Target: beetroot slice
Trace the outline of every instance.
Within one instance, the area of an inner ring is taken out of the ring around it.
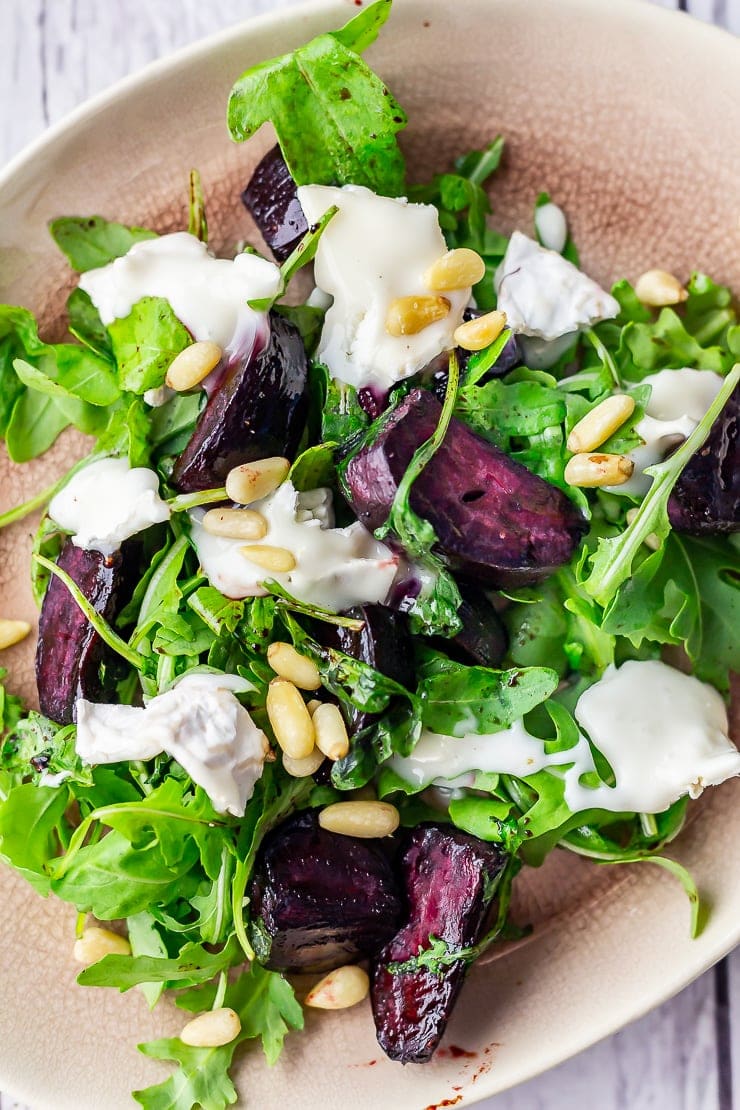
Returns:
[[[453,417],[443,443],[411,488],[410,503],[414,511],[433,525],[442,551],[448,558],[453,569],[483,583],[503,588],[538,582],[569,561],[588,526],[583,516],[561,490],[539,478]],[[400,481],[416,449],[431,436],[439,420],[442,405],[432,393],[416,388],[375,429],[375,435],[344,462],[342,472],[343,489],[358,517],[372,530],[386,521]]]
[[[321,972],[375,954],[395,932],[401,911],[397,881],[380,842],[330,833],[319,826],[316,811],[306,811],[284,822],[267,836],[257,857],[251,888],[251,941],[260,962],[275,970]]]
[[[676,531],[699,535],[728,534],[740,530],[740,385],[733,392],[714,424],[704,445],[689,461],[678,479],[668,503],[668,514],[671,525]]]
[[[388,965],[409,960],[430,947],[430,936],[445,941],[450,953],[476,943],[482,935],[495,888],[492,881],[502,871],[507,857],[495,846],[451,827],[428,824],[411,829],[399,864],[404,883],[407,907],[405,924],[378,956],[372,975],[371,1000],[379,1045],[390,1058],[404,1063],[424,1063],[431,1058],[441,1039],[465,978],[467,964],[462,960],[440,968],[440,974],[430,969],[391,972]]]
[[[193,492],[221,486],[232,467],[258,459],[273,456],[294,457],[304,428],[307,409],[308,366],[304,347],[298,330],[277,313],[270,313],[270,334],[267,343],[253,351],[251,342],[245,355],[236,354],[224,368],[222,376],[200,417],[190,441],[175,464],[172,476],[173,483],[180,492]]]
[[[52,577],[43,601],[39,623],[39,634],[36,655],[36,677],[41,713],[60,724],[72,724],[77,698],[84,698],[93,701],[104,700],[104,687],[100,674],[102,662],[113,663],[116,658],[87,620],[62,582],[57,577]],[[67,572],[96,610],[108,621],[113,620],[130,592],[123,569],[123,560],[120,550],[109,558],[96,551],[86,551],[67,540],[58,561],[59,567]]]
[[[260,161],[241,197],[243,203],[252,216],[264,239],[278,262],[283,262],[306,234],[308,226],[305,216],[298,200],[296,185],[283,158],[279,145],[275,145]]]

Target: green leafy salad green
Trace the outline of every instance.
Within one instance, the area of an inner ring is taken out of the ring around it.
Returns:
[[[672,527],[671,500],[689,461],[710,449],[740,380],[740,330],[730,290],[695,272],[675,305],[648,307],[626,280],[614,285],[615,311],[572,331],[569,346],[544,365],[526,338],[505,325],[476,349],[441,343],[442,364],[399,377],[375,410],[364,390],[336,377],[320,353],[329,314],[320,299],[297,305],[283,299],[292,276],[315,259],[338,217],[333,204],[285,259],[272,290],[249,299],[251,311],[290,323],[309,355],[307,401],[287,480],[301,498],[329,489],[339,525],[360,529],[351,501],[351,461],[382,438],[417,390],[435,394],[438,413],[433,432],[411,452],[373,537],[399,569],[386,603],[400,612],[408,656],[404,681],[346,646],[363,627],[363,609],[306,596],[267,561],[253,590],[228,590],[196,543],[204,512],[229,502],[223,476],[183,492],[175,468],[218,394],[218,381],[174,391],[164,384],[170,368],[196,339],[165,296],[147,295],[110,320],[81,286],[67,300],[68,342],[45,342],[27,308],[0,305],[0,431],[13,464],[40,457],[70,427],[92,438],[90,453],[49,488],[0,516],[1,528],[39,512],[29,570],[38,607],[64,606],[81,640],[53,679],[62,688],[75,667],[75,713],[46,715],[21,703],[9,673],[0,700],[0,856],[44,896],[53,895],[76,907],[78,941],[93,918],[127,936],[127,944],[84,967],[77,981],[85,987],[140,988],[151,1007],[165,994],[189,1016],[227,1008],[237,1014],[239,1032],[227,1044],[192,1046],[178,1036],[139,1045],[141,1053],[173,1065],[170,1077],[133,1095],[148,1110],[219,1110],[238,1101],[229,1070],[243,1041],[258,1040],[270,1066],[278,1060],[286,1036],[304,1025],[303,1008],[291,979],[255,959],[250,902],[254,869],[265,837],[290,815],[354,799],[389,802],[404,829],[432,821],[497,845],[511,863],[497,894],[494,926],[460,951],[436,936],[391,968],[397,974],[461,966],[516,927],[507,921],[513,876],[519,865],[538,866],[558,847],[607,865],[651,861],[675,874],[690,897],[692,933],[701,928],[703,911],[695,880],[664,851],[681,829],[697,784],[689,781],[660,808],[610,805],[609,791],[622,789],[620,761],[585,734],[578,701],[627,665],[661,660],[666,650],[727,700],[732,672],[740,671],[740,553],[734,520],[694,533]],[[240,142],[271,121],[292,181],[299,186],[355,186],[434,208],[448,250],[474,252],[484,264],[471,290],[476,319],[502,308],[501,268],[511,240],[493,229],[489,190],[506,152],[500,135],[423,184],[410,184],[397,136],[407,123],[403,109],[361,58],[389,15],[392,0],[376,0],[341,29],[248,70],[234,85],[228,105],[228,130]],[[497,658],[479,657],[466,642],[470,582],[447,546],[444,521],[433,522],[416,495],[460,425],[535,477],[578,522],[579,538],[568,557],[528,580],[476,583],[488,631],[499,637]],[[215,682],[225,675],[238,681],[225,696],[267,737],[243,804],[220,804],[188,745],[97,761],[80,750],[82,701],[108,703],[150,717],[185,679]],[[716,384],[703,409],[643,465],[641,486],[569,481],[572,430],[606,399],[627,392],[635,403],[631,415],[594,446],[595,458],[642,459],[647,427],[666,417],[653,411],[658,373],[702,375]],[[163,515],[103,550],[74,536],[48,512],[51,502],[92,463],[116,459],[154,475],[150,494]],[[320,688],[300,695],[340,706],[350,741],[340,757],[302,775],[285,753],[267,695],[276,676],[267,654],[271,644],[289,644],[316,666]],[[60,216],[49,230],[74,271],[88,277],[158,238],[156,231],[93,217]],[[121,605],[105,607],[74,559],[131,571]],[[542,754],[531,774],[496,761],[497,735],[511,744],[516,733]],[[445,742],[456,771],[426,775],[418,754],[437,737]],[[188,232],[207,243],[206,201],[193,171]],[[460,763],[465,744],[488,744],[485,765]],[[730,474],[737,434],[723,441]],[[578,255],[568,235],[562,258],[576,265]],[[596,803],[571,804],[593,790]]]

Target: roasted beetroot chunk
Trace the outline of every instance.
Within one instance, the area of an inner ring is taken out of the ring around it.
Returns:
[[[734,391],[714,424],[704,445],[690,460],[679,477],[669,500],[668,513],[671,525],[676,531],[694,534],[728,534],[740,530],[740,385]]]
[[[269,968],[288,971],[322,972],[377,953],[396,931],[401,909],[396,879],[381,842],[335,834],[320,828],[315,810],[296,815],[272,831],[265,840],[258,855],[251,887],[251,940],[259,960]]]
[[[482,935],[492,899],[492,882],[504,867],[505,857],[497,847],[449,826],[421,825],[410,831],[399,865],[404,881],[407,906],[405,924],[378,956],[372,975],[371,998],[379,1045],[391,1059],[406,1063],[428,1062],[437,1048],[461,988],[467,967],[463,960],[440,968],[440,974],[428,969],[392,972],[388,966],[411,959],[430,946],[430,936],[445,941],[450,952],[476,943]]]
[[[453,417],[443,444],[413,484],[410,496],[411,507],[434,526],[441,551],[447,555],[453,568],[482,583],[505,588],[538,582],[569,561],[587,526],[585,519],[564,493],[535,475]],[[358,516],[367,527],[374,530],[386,520],[399,483],[416,449],[432,435],[441,414],[441,402],[428,391],[415,389],[375,428],[375,435],[343,463],[342,480],[345,493]]]
[[[102,662],[113,663],[115,658],[82,613],[64,584],[57,577],[52,577],[43,601],[39,623],[39,633],[36,656],[36,675],[40,709],[44,715],[61,724],[72,724],[75,705],[78,698],[96,701],[104,700],[104,690],[100,671]],[[128,590],[121,552],[107,557],[96,551],[86,551],[67,540],[58,561],[59,567],[67,572],[94,607],[106,620],[111,621],[128,598]]]
[[[270,339],[248,343],[244,352],[232,358],[226,367],[200,418],[190,441],[174,466],[172,482],[181,492],[193,492],[221,486],[233,466],[270,456],[294,456],[303,430],[307,409],[308,366],[304,347],[298,330],[277,313],[270,313]]]
[[[281,153],[280,147],[276,144],[261,160],[241,196],[242,202],[252,216],[264,239],[278,262],[283,262],[298,244],[308,230],[307,222],[297,197],[296,186]]]
[[[366,663],[381,673],[411,690],[416,685],[412,662],[412,647],[404,618],[388,609],[378,605],[366,605],[350,609],[344,615],[363,621],[363,628],[358,631],[326,623],[321,625],[320,635],[324,646],[337,649],[354,658]],[[375,719],[374,715],[353,708],[348,723],[349,732],[353,735],[365,728]]]
[[[463,601],[457,613],[462,623],[462,628],[452,641],[444,641],[444,650],[453,651],[457,647],[457,654],[461,655],[466,663],[472,663],[493,668],[499,667],[506,653],[508,646],[508,638],[506,630],[497,612],[482,590],[469,583],[458,583]]]

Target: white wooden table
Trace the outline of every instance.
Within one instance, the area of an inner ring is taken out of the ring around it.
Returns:
[[[0,69],[0,163],[4,161],[77,104],[127,74],[188,43],[257,13],[286,6],[288,0],[0,0],[0,40],[4,45],[4,64]],[[666,1004],[639,1021],[540,1078],[481,1104],[482,1110],[648,1110],[740,1110],[740,949]],[[653,0],[669,8],[679,8],[740,34],[740,0]],[[24,1110],[10,1096],[0,1094],[0,1110]]]

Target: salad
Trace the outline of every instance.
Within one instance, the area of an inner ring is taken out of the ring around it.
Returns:
[[[228,258],[212,254],[199,174],[191,172],[188,228],[167,235],[94,216],[59,216],[49,230],[79,278],[67,304],[70,343],[45,343],[29,309],[0,305],[0,432],[15,464],[41,456],[69,426],[93,437],[91,451],[48,489],[0,517],[5,528],[42,509],[29,570],[40,611],[36,660],[39,711],[12,694],[12,674],[0,701],[0,855],[39,891],[75,905],[80,985],[142,990],[151,1007],[166,993],[185,1012],[181,1036],[138,1045],[143,1054],[175,1064],[171,1077],[133,1095],[144,1108],[220,1110],[238,1099],[229,1071],[240,1043],[257,1039],[273,1065],[289,1032],[303,1028],[303,1006],[342,1010],[370,996],[379,1043],[392,1060],[421,1063],[433,1057],[470,965],[493,944],[527,931],[508,914],[518,875],[559,847],[607,865],[652,862],[674,873],[689,895],[692,934],[705,917],[694,878],[666,852],[699,794],[740,772],[727,718],[731,675],[740,669],[740,432],[740,332],[730,290],[695,272],[686,283],[659,269],[604,290],[581,270],[564,212],[544,193],[535,199],[532,228],[495,232],[486,188],[505,155],[501,136],[421,184],[410,184],[397,136],[407,122],[402,107],[361,58],[389,15],[391,0],[376,0],[342,28],[243,73],[228,100],[228,130],[240,142],[270,120],[278,137],[241,194],[265,247],[238,244]],[[0,622],[2,647],[22,640],[31,627],[9,616]],[[307,995],[290,977],[298,972],[315,976]]]

